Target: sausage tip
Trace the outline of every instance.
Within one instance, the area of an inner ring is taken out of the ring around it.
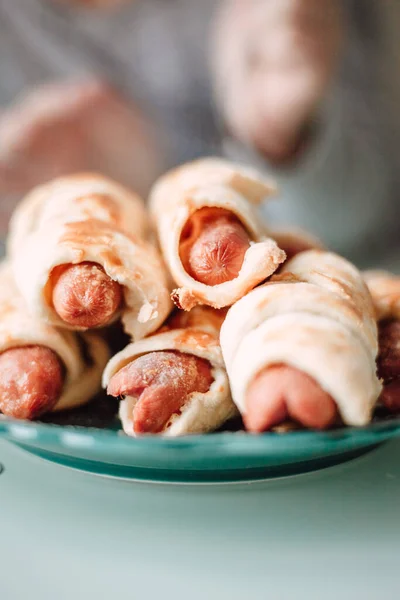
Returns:
[[[41,346],[26,346],[9,349],[0,355],[0,410],[5,414],[14,418],[31,420],[51,410],[57,402],[61,394],[64,380],[64,373],[62,365],[56,354],[48,348]]]
[[[194,213],[185,230],[181,241],[180,254],[182,262],[188,273],[199,282],[210,286],[214,286],[235,279],[241,270],[246,252],[250,245],[250,239],[245,229],[238,219],[230,212],[224,209],[206,207]]]
[[[266,368],[257,375],[249,387],[246,398],[246,412],[244,416],[245,425],[250,431],[257,432],[266,431],[279,424],[289,417],[308,428],[325,429],[332,424],[337,414],[337,407],[331,396],[327,393],[309,376],[295,368],[287,365],[277,365]]]
[[[122,295],[121,286],[107,275],[99,264],[87,262],[74,265],[70,265],[63,269],[57,277],[53,287],[53,306],[60,318],[69,325],[85,329],[104,326],[110,322],[122,301]]]

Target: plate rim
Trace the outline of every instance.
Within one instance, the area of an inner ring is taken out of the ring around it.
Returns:
[[[299,463],[276,465],[272,474],[269,468],[259,468],[256,472],[264,474],[254,478],[254,469],[232,468],[229,474],[232,478],[228,477],[222,480],[206,479],[211,471],[206,471],[205,479],[201,479],[205,472],[200,470],[196,473],[196,477],[192,479],[186,479],[187,469],[171,469],[167,478],[166,471],[162,470],[163,474],[160,479],[160,472],[151,468],[143,469],[139,468],[142,477],[138,477],[137,467],[125,469],[134,473],[134,477],[130,475],[113,474],[85,468],[82,464],[90,462],[95,468],[96,462],[89,459],[77,459],[46,451],[41,452],[31,448],[9,442],[19,451],[33,459],[57,466],[83,475],[98,477],[105,480],[110,480],[144,484],[183,486],[215,486],[246,485],[266,482],[271,483],[309,476],[324,472],[328,472],[332,469],[352,465],[366,458],[385,444],[385,442],[360,448],[352,452],[339,453],[335,461],[335,455],[328,455],[325,459],[333,459],[333,463],[325,464],[323,459],[311,458]],[[295,472],[276,475],[280,467],[284,469],[294,467]],[[227,470],[223,469],[219,474],[225,477]],[[305,463],[307,467],[303,470]],[[298,469],[296,473],[296,464]]]
[[[307,447],[310,452],[315,452],[322,448],[326,453],[326,445],[331,446],[331,451],[340,450],[347,441],[350,446],[360,446],[379,443],[400,435],[400,417],[378,421],[363,427],[346,427],[325,431],[314,431],[306,430],[284,433],[268,432],[260,434],[254,434],[242,431],[236,432],[221,432],[177,437],[155,436],[148,435],[135,438],[127,436],[121,431],[91,427],[53,424],[22,421],[0,416],[0,436],[10,441],[21,442],[34,445],[39,441],[60,445],[65,448],[87,450],[91,453],[96,450],[104,450],[109,447],[114,450],[129,451],[132,455],[138,453],[158,454],[161,450],[165,452],[180,452],[183,448],[187,456],[201,449],[205,457],[218,451],[219,454],[248,456],[253,455],[278,454],[283,451],[293,451],[296,455],[296,449]]]

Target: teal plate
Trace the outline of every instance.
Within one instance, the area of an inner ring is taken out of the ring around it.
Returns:
[[[400,435],[400,418],[381,419],[364,428],[342,428],[324,432],[302,431],[253,435],[242,432],[221,432],[199,436],[187,436],[179,438],[145,437],[135,439],[127,437],[118,430],[118,422],[113,418],[104,429],[63,424],[22,422],[0,417],[0,436],[32,454],[64,466],[99,475],[142,481],[170,483],[222,483],[259,480],[296,475],[335,465],[358,457],[387,441]]]

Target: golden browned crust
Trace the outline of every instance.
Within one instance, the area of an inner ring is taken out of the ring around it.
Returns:
[[[400,276],[384,271],[365,271],[364,278],[370,291],[373,301],[376,313],[377,320],[382,320],[390,318],[400,319]]]

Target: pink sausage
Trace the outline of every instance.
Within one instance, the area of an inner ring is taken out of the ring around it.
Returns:
[[[245,254],[250,245],[249,235],[238,219],[229,211],[222,209],[205,207],[194,213],[186,226],[181,239],[180,256],[183,264],[188,273],[196,280],[207,285],[214,286],[231,280],[237,277],[243,264]]]
[[[48,348],[41,346],[28,346],[13,348],[4,352],[0,356],[0,410],[6,415],[19,419],[33,419],[52,409],[61,395],[64,379],[63,368],[56,354]]]
[[[400,413],[400,379],[396,379],[385,385],[381,394],[380,400],[389,411],[393,413]]]
[[[134,432],[138,434],[160,432],[173,414],[178,413],[190,394],[194,392],[206,393],[213,380],[210,364],[205,360],[192,355],[171,351],[149,353],[131,362],[112,377],[108,386],[107,393],[115,397],[129,395],[138,399],[133,412]]]
[[[388,320],[379,324],[379,341],[378,372],[379,376],[383,379],[384,387],[380,397],[380,400],[389,411],[395,413],[400,413],[400,320]]]
[[[253,432],[259,432],[266,431],[279,424],[288,418],[292,419],[309,428],[324,429],[332,424],[337,414],[336,404],[330,395],[325,392],[313,379],[304,373],[292,367],[285,365],[268,367],[257,375],[249,387],[246,398],[246,412],[244,416],[244,421],[247,429]]]
[[[121,304],[122,296],[121,286],[110,278],[99,264],[84,262],[79,264],[63,266],[59,273],[56,273],[53,286],[53,306],[60,318],[67,324],[85,329],[104,326],[110,322]]]
[[[378,368],[378,372],[380,377],[387,381],[394,379],[400,378],[400,320],[391,320],[389,321],[384,321],[379,324],[379,345]]]

